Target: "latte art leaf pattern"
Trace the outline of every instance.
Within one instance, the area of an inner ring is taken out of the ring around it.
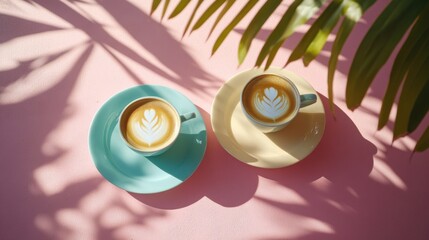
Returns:
[[[166,135],[168,129],[168,125],[163,116],[158,116],[156,111],[153,109],[146,109],[144,112],[144,118],[141,119],[141,122],[134,122],[132,126],[134,132],[139,140],[146,143],[150,146],[161,139]]]
[[[254,100],[254,105],[257,111],[262,115],[274,121],[278,118],[285,114],[289,107],[289,102],[287,98],[283,94],[279,94],[278,90],[273,87],[269,87],[264,89],[264,95],[260,97],[259,92],[256,96]]]

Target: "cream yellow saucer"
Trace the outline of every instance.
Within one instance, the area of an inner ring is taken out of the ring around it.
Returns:
[[[320,98],[317,93],[309,83],[302,78],[291,72],[280,68],[271,68],[264,72],[262,69],[253,69],[242,72],[238,74],[225,83],[219,90],[214,100],[211,113],[211,122],[213,130],[219,142],[223,147],[227,151],[238,160],[256,167],[267,168],[278,168],[291,165],[303,159],[313,151],[321,140],[325,127],[325,112]],[[240,93],[246,83],[254,77],[263,73],[270,73],[279,74],[287,77],[295,83],[300,93],[300,94],[313,93],[317,95],[317,102],[300,110],[296,118],[285,128],[278,132],[265,134],[261,132],[252,125],[245,116],[242,111],[240,103]]]

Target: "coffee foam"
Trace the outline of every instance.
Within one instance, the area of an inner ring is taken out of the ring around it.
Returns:
[[[243,105],[247,113],[251,115],[256,120],[266,123],[277,123],[285,121],[291,116],[295,109],[296,105],[296,101],[294,96],[294,92],[291,85],[287,81],[280,77],[275,75],[262,75],[255,78],[248,83],[245,88],[242,97]]]
[[[168,146],[174,139],[177,131],[179,119],[175,111],[167,104],[162,101],[154,99],[150,99],[142,102],[134,108],[127,118],[124,124],[126,129],[124,129],[125,137],[129,144],[130,144],[136,148],[147,151],[154,151]]]

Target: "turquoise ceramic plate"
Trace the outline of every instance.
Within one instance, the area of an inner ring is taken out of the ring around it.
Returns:
[[[160,86],[148,85],[143,85],[128,89],[113,96],[102,106],[96,114],[90,128],[89,141],[89,147],[94,162],[101,175],[113,184],[125,190],[136,193],[155,193],[165,191],[175,187],[183,182],[192,175],[199,165],[204,155],[207,141],[205,124],[196,106],[187,98],[183,95],[172,89]],[[145,157],[129,148],[123,141],[120,136],[118,125],[118,118],[123,108],[130,102],[144,96],[155,96],[163,98],[170,102],[177,109],[180,115],[192,112],[196,112],[196,117],[183,123],[178,139],[168,151],[158,156],[152,157]]]

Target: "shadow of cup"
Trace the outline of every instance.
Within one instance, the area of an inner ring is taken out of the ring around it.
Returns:
[[[211,127],[210,116],[205,110],[198,108],[205,122],[207,134],[207,147],[205,155],[200,165],[193,175],[183,183],[176,187],[167,191],[153,194],[141,194],[129,193],[137,200],[147,205],[161,209],[178,209],[186,207],[198,201],[204,197],[211,199],[214,202],[225,207],[234,207],[239,206],[247,202],[253,197],[258,185],[258,177],[256,173],[255,168],[242,163],[226,152],[218,142],[216,137]],[[157,163],[159,167],[167,169],[171,167],[167,163],[160,161]]]
[[[290,124],[280,131],[272,133],[267,133],[266,135],[269,139],[286,153],[291,155],[297,159],[303,159],[314,150],[319,142],[313,139],[316,138],[324,134],[325,117],[323,113],[314,113],[300,112]]]

